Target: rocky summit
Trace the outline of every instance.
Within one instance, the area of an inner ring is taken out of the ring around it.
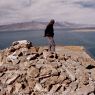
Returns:
[[[0,51],[0,95],[95,95],[95,61],[86,53],[84,48],[79,46],[56,46],[56,52],[49,52],[47,48],[48,47],[36,47],[31,44],[33,43],[26,40],[22,40],[22,41],[14,41],[10,47]]]

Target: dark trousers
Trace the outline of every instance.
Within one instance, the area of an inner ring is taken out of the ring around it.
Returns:
[[[55,52],[55,45],[54,38],[52,37],[47,37],[49,46],[48,45],[48,50],[51,51]]]

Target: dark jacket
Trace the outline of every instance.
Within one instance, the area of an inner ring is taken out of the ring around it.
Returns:
[[[45,30],[45,35],[43,36],[48,37],[53,37],[54,35],[54,33],[53,24],[48,24]]]

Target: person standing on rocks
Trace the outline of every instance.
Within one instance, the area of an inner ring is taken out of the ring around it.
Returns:
[[[53,27],[55,22],[53,18],[48,24],[46,27],[44,37],[47,37],[49,46],[48,45],[48,50],[54,52],[55,52],[55,47],[54,34],[54,28]]]

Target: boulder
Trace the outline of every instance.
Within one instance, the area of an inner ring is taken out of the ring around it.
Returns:
[[[32,43],[26,40],[22,40],[20,41],[16,41],[12,43],[12,45],[16,50],[22,48],[28,48],[32,47]]]
[[[45,67],[40,70],[40,75],[42,76],[51,75],[55,76],[53,75],[58,75],[58,71],[50,65],[46,65],[46,67]]]
[[[38,76],[39,74],[39,69],[35,68],[36,67],[30,66],[32,67],[27,70],[27,75],[32,78],[34,78]]]

